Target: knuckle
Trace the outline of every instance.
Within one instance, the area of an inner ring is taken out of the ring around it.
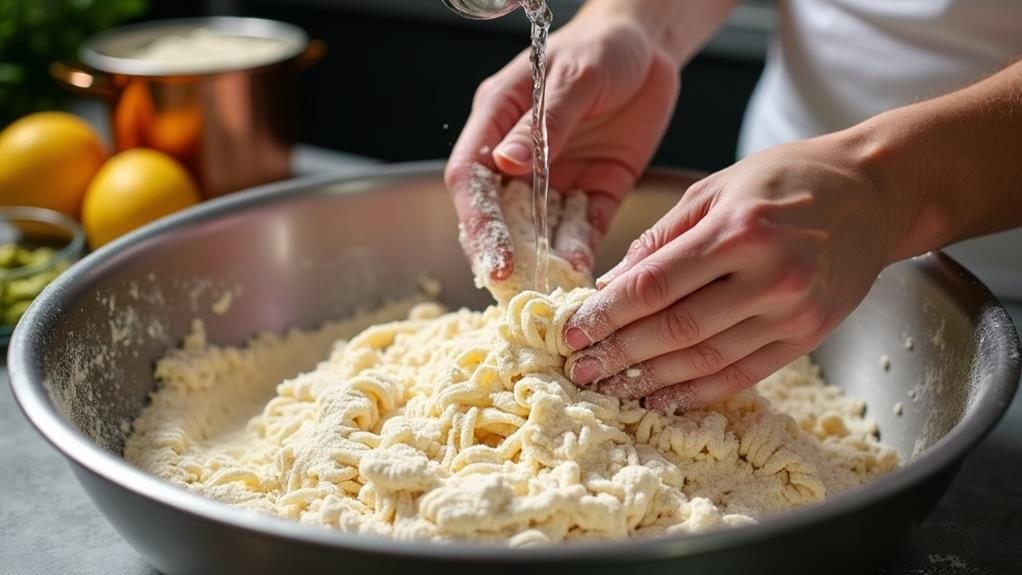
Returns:
[[[477,104],[488,100],[497,94],[501,93],[500,85],[501,81],[499,75],[493,75],[483,80],[477,87],[474,97],[474,103]]]
[[[606,310],[601,307],[594,307],[583,313],[577,313],[575,317],[580,317],[577,324],[590,338],[591,341],[602,341],[611,334],[615,332],[618,327]]]
[[[799,263],[791,263],[787,265],[785,270],[781,273],[774,287],[775,291],[780,295],[785,296],[804,296],[810,293],[816,280],[817,271],[815,265],[809,262],[801,262]]]
[[[545,118],[547,134],[549,138],[556,138],[563,135],[564,123],[562,120],[561,112],[555,109],[547,109]],[[527,125],[528,126],[521,126],[524,131],[531,135],[531,118]]]
[[[826,310],[820,305],[814,302],[811,302],[801,308],[796,315],[793,323],[798,333],[814,337],[826,327],[828,318]]]
[[[473,108],[477,110],[482,109],[492,109],[492,116],[488,120],[502,132],[511,129],[521,117],[524,110],[520,95],[507,88],[506,83],[498,74],[483,81],[477,88],[473,101]]]
[[[553,83],[562,84],[566,86],[571,86],[588,85],[595,81],[599,72],[599,68],[590,62],[584,62],[576,60],[561,60],[557,66],[553,67],[550,74]]]
[[[713,175],[701,179],[691,184],[685,191],[683,195],[684,198],[693,199],[697,199],[709,193],[714,189],[712,185]]]
[[[630,258],[641,258],[650,250],[652,243],[652,234],[651,230],[645,230],[639,237],[632,241],[627,251],[627,256]]]
[[[796,357],[811,352],[822,340],[822,336],[815,333],[809,333],[802,335],[793,337],[781,343],[789,345],[792,349],[798,351],[793,355]]]
[[[734,227],[734,240],[740,245],[752,248],[759,248],[773,245],[778,235],[778,229],[775,223],[775,209],[771,204],[761,203],[747,207],[737,215],[737,221]]]
[[[693,367],[699,375],[706,375],[715,373],[725,366],[725,358],[722,352],[714,345],[707,343],[702,343],[694,347],[690,359]]]
[[[626,296],[631,302],[645,309],[660,309],[667,303],[669,295],[669,283],[667,277],[667,273],[660,265],[652,263],[644,263],[636,268],[625,284]]]
[[[734,364],[721,371],[721,376],[720,380],[725,392],[729,395],[737,393],[757,383],[748,372],[736,364]]]
[[[607,373],[602,375],[610,375],[618,372],[634,363],[634,359],[628,347],[617,334],[613,334],[605,340],[596,346],[596,354],[601,358],[604,369]]]
[[[698,339],[701,335],[702,329],[700,324],[690,310],[683,306],[677,305],[663,313],[660,325],[660,335],[662,340],[673,347],[680,347]]]
[[[636,261],[644,258],[652,254],[660,247],[661,243],[660,238],[662,234],[658,232],[658,228],[655,226],[646,230],[636,239],[631,243],[627,253],[627,258]]]

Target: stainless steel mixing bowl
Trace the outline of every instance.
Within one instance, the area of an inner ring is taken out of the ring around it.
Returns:
[[[1011,400],[1019,378],[1018,340],[1007,313],[973,276],[942,254],[932,254],[885,269],[865,303],[814,354],[829,380],[868,402],[868,415],[879,423],[882,440],[900,450],[905,466],[865,487],[752,526],[698,536],[511,550],[487,545],[396,542],[346,535],[232,508],[173,487],[130,466],[119,457],[126,434],[154,386],[152,363],[180,340],[194,317],[205,319],[213,342],[237,344],[259,331],[311,326],[412,290],[422,274],[442,280],[444,300],[451,305],[483,306],[488,299],[473,287],[456,239],[454,215],[441,181],[440,164],[379,167],[353,177],[329,177],[281,184],[218,200],[155,223],[96,252],[65,273],[41,295],[20,324],[10,349],[9,368],[15,395],[32,423],[69,461],[76,476],[111,523],[147,559],[167,573],[367,572],[519,573],[523,570],[589,573],[618,572],[714,572],[780,570],[826,572],[868,565],[892,550],[938,501],[967,452],[991,429]],[[601,267],[621,256],[629,241],[667,209],[695,178],[689,173],[653,171],[628,200],[604,245]],[[210,307],[228,291],[234,303],[223,316]],[[892,409],[899,401],[905,408],[900,417]],[[882,366],[881,355],[890,358],[889,371]]]

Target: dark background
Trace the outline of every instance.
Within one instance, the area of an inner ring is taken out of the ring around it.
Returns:
[[[236,0],[231,2],[152,0],[149,17],[176,17],[228,12],[240,15],[264,17],[291,22],[305,29],[311,37],[326,40],[329,49],[324,61],[300,77],[297,116],[300,141],[393,162],[446,157],[468,114],[475,86],[527,46],[528,38],[523,15],[508,16],[522,19],[522,27],[463,21],[453,14],[448,18],[419,18],[396,10],[391,13],[363,9],[344,0]],[[655,162],[662,165],[714,170],[732,163],[743,110],[762,69],[762,59],[702,54],[683,71],[682,94],[675,115]],[[410,2],[436,2],[440,0],[406,0]]]

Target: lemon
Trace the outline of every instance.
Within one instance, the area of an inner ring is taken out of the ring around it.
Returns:
[[[0,205],[27,205],[54,209],[75,218],[79,217],[84,194],[90,181],[99,169],[106,156],[101,140],[87,123],[73,115],[61,112],[43,112],[29,115],[14,122],[0,133]]]
[[[200,201],[200,196],[196,185],[183,166],[166,154],[154,150],[138,148],[122,152],[114,156],[101,168],[89,186],[85,196],[82,214],[82,221],[90,246],[94,249],[126,233],[154,220],[195,204]]]

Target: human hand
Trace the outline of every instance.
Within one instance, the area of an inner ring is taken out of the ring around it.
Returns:
[[[871,172],[857,145],[837,134],[773,148],[750,157],[691,186],[673,209],[633,243],[622,262],[600,279],[601,290],[585,302],[565,327],[566,344],[575,351],[565,368],[576,385],[596,385],[601,392],[621,398],[645,398],[646,407],[670,412],[704,406],[751,386],[798,357],[812,350],[865,296],[882,267],[902,257],[910,217]]]
[[[583,190],[588,193],[588,228],[552,231],[553,249],[579,270],[592,267],[594,248],[606,230],[622,198],[647,165],[669,121],[679,89],[678,64],[659,48],[638,22],[604,14],[588,16],[584,9],[575,19],[550,36],[547,54],[548,69],[546,101],[551,187],[564,191]],[[532,81],[528,52],[524,52],[499,72],[482,83],[477,91],[470,117],[450,157],[444,176],[464,231],[464,249],[476,267],[497,281],[505,279],[513,272],[514,260],[510,238],[494,193],[480,193],[481,183],[473,178],[475,163],[512,177],[528,176],[532,169],[531,109]]]

